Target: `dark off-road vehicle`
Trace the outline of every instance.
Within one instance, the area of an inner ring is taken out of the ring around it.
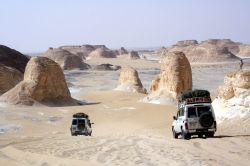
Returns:
[[[92,133],[91,124],[95,124],[93,123],[91,123],[88,115],[84,113],[75,113],[77,114],[73,114],[73,117],[71,127],[70,126],[71,135],[74,136],[80,135],[91,136]]]
[[[210,94],[208,91],[204,90],[195,90],[193,91],[188,91],[184,92],[180,95],[179,96],[177,116],[173,116],[174,122],[173,120],[172,127],[173,137],[177,139],[180,134],[184,139],[190,139],[192,135],[197,135],[202,138],[204,134],[207,137],[213,137],[216,131],[216,121],[215,116],[211,102]]]

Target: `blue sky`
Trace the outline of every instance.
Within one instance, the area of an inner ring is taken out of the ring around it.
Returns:
[[[21,0],[2,0],[0,7],[1,22],[0,27],[0,43],[16,49],[22,52],[36,52],[45,51],[49,46],[56,47],[61,45],[76,44],[104,44],[112,48],[117,48],[122,46],[129,47],[143,47],[166,46],[174,44],[178,40],[190,39],[205,40],[209,38],[230,38],[233,40],[246,43],[250,43],[250,0]]]

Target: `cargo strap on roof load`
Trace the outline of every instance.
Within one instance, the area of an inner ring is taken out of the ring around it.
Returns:
[[[86,114],[81,112],[82,113],[79,113],[73,114],[73,118],[88,118],[90,117]]]
[[[210,94],[209,91],[205,90],[188,90],[190,91],[185,91],[181,93],[178,97],[178,100],[181,101],[182,101],[188,98],[194,98],[199,97],[210,98]]]

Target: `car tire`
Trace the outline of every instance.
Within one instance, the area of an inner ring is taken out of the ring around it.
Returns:
[[[198,138],[203,138],[203,134],[198,134]]]
[[[206,137],[211,137],[209,138],[214,137],[215,132],[214,134],[214,132],[210,132],[206,134]]]
[[[183,139],[187,140],[191,138],[191,135],[189,133],[185,133],[182,129],[181,134]]]
[[[179,134],[175,132],[174,127],[172,127],[173,138],[177,139]]]
[[[201,126],[204,127],[211,127],[213,125],[214,121],[214,120],[213,116],[211,112],[206,112],[208,113],[204,113],[200,116],[199,121]]]

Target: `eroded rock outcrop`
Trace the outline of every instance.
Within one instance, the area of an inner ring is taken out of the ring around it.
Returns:
[[[128,51],[123,47],[121,47],[118,51],[118,55],[121,55],[128,54]]]
[[[244,57],[250,57],[250,45],[244,44],[243,44],[239,46],[239,51],[237,55],[237,56]]]
[[[43,54],[43,56],[49,58],[59,64],[63,70],[81,69],[82,70],[91,68],[89,67],[91,66],[83,62],[81,57],[77,56],[66,50],[59,48],[49,48],[49,50]]]
[[[176,99],[179,93],[186,90],[191,90],[192,88],[192,73],[190,64],[188,60],[183,52],[166,52],[165,58],[162,60],[161,69],[161,73],[158,75],[156,77],[152,82],[150,88],[150,94],[143,100],[147,102],[160,103],[169,103],[175,102]]]
[[[22,73],[18,70],[14,68],[9,67],[2,64],[0,64],[0,95],[1,95],[6,92],[12,88],[17,84],[23,80],[23,73]]]
[[[238,72],[233,72],[226,75],[224,79],[224,85],[219,87],[218,94],[219,97],[224,99],[227,100],[235,96],[237,97],[241,97],[237,95],[241,94],[238,92],[246,91],[250,90],[250,71],[236,71]]]
[[[181,40],[183,41],[178,41],[176,44],[176,46],[183,46],[181,47],[185,46],[196,45],[198,44],[198,41],[196,40]]]
[[[110,71],[115,71],[121,69],[121,66],[109,64],[101,64],[94,67],[95,70]]]
[[[154,55],[155,54],[159,56],[161,56],[161,54],[162,54],[165,49],[166,51],[166,47],[162,47],[157,49],[154,51]]]
[[[18,84],[13,88],[1,96],[0,100],[6,102],[10,104],[15,104],[32,105],[36,103],[40,103],[48,105],[77,105],[77,103],[72,99],[64,77],[63,71],[58,64],[48,58],[44,57],[33,57],[28,63],[25,70],[24,76],[24,80]]]
[[[21,53],[15,50],[3,45],[0,45],[0,63],[6,66],[17,69],[18,70],[23,73],[24,73],[25,67],[29,60],[29,58]]]
[[[129,92],[146,93],[146,89],[144,89],[140,79],[137,71],[133,68],[129,66],[123,66],[121,70],[118,84],[117,88],[115,90],[125,91]]]
[[[196,42],[191,40],[183,41],[178,42],[170,48],[166,49],[168,52],[179,51],[184,52],[186,56],[190,62],[201,62],[205,63],[210,62],[221,62],[236,61],[240,59],[232,53],[237,53],[239,50],[239,43],[236,43],[228,39],[210,39],[197,44]]]
[[[90,53],[88,58],[91,58],[89,59],[94,58],[116,58],[116,53],[114,51],[104,48],[97,48],[97,49],[93,51]]]
[[[217,45],[216,46],[221,48],[226,47],[232,54],[236,55],[239,51],[239,45],[242,43],[231,41],[233,40],[227,39],[209,39],[205,41],[202,42],[205,43],[209,43],[213,45]]]
[[[129,58],[133,60],[140,59],[140,57],[137,51],[131,51],[129,54]]]
[[[241,115],[241,116],[245,114],[249,114],[250,106],[250,71],[235,71],[237,72],[232,72],[226,75],[224,79],[224,85],[220,86],[218,89],[218,95],[214,101],[213,102],[213,106],[216,114],[219,119],[230,118]]]
[[[91,52],[98,48],[102,48],[106,49],[108,48],[104,45],[93,45],[88,44],[84,45],[70,45],[58,47],[60,48],[68,51],[80,57],[84,60],[88,57]]]

